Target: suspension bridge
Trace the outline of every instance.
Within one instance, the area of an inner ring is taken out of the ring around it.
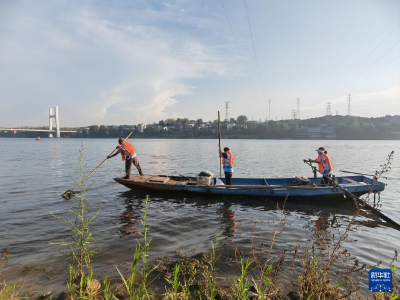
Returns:
[[[15,133],[19,131],[44,132],[47,132],[49,138],[54,138],[52,137],[60,138],[61,133],[76,133],[76,130],[60,130],[59,111],[58,106],[54,106],[54,111],[52,107],[49,107],[49,112],[42,115],[29,120],[24,122],[30,124],[34,124],[29,126],[24,126],[2,127],[0,125],[0,131],[5,132],[10,131]],[[48,125],[43,124],[47,117],[48,119]],[[53,129],[53,118],[55,125],[55,129]]]

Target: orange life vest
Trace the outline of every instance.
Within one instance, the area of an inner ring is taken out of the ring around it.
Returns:
[[[324,156],[325,156],[326,160],[327,165],[328,164],[330,171],[333,171],[333,169],[329,156],[327,154],[323,153],[324,154],[319,155],[317,159],[317,161],[321,161]],[[319,171],[322,173],[324,173],[325,172],[324,163],[320,163],[322,164],[318,164]]]
[[[228,160],[227,165],[232,166],[233,168],[234,164],[234,157],[233,153],[229,150],[224,153],[230,154],[229,155],[229,162]],[[225,164],[225,159],[223,156],[222,160],[222,164],[226,165]]]
[[[136,152],[134,148],[130,142],[124,141],[120,146],[120,151],[122,158],[123,161],[125,161],[125,151],[128,152],[132,157]]]

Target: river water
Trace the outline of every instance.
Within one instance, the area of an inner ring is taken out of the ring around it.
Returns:
[[[22,282],[34,290],[66,290],[66,280],[68,276],[68,256],[59,250],[69,250],[49,243],[68,239],[69,231],[65,224],[50,215],[49,211],[64,217],[72,204],[60,197],[63,192],[74,187],[72,167],[78,167],[78,155],[82,142],[84,150],[84,163],[89,171],[98,165],[118,143],[115,139],[46,139],[42,140],[2,138],[0,142],[0,251],[5,248],[9,249],[8,265],[0,270],[0,281]],[[195,255],[209,251],[218,233],[222,232],[220,247],[230,251],[236,247],[245,254],[250,252],[250,235],[253,227],[256,223],[255,233],[266,242],[272,231],[271,221],[276,221],[282,213],[276,209],[276,203],[265,199],[235,199],[215,197],[184,196],[171,194],[150,194],[148,221],[151,226],[149,235],[152,239],[149,256],[151,260],[180,251],[190,255]],[[391,169],[384,181],[388,184],[381,196],[382,211],[393,219],[400,221],[399,195],[400,191],[400,160],[396,156],[400,148],[400,141],[334,141],[262,140],[222,140],[222,147],[228,146],[235,155],[235,168],[234,177],[277,177],[312,176],[310,168],[301,161],[305,158],[316,158],[315,149],[323,145],[329,152],[336,175],[345,175],[338,170],[347,170],[372,174],[385,162],[389,153],[394,149],[395,155]],[[93,226],[98,246],[105,249],[94,258],[95,273],[102,277],[118,277],[115,265],[126,271],[131,260],[142,218],[145,194],[138,191],[130,191],[112,179],[124,175],[124,164],[118,156],[105,162],[89,179],[90,188],[86,195],[100,212]],[[217,140],[131,139],[138,153],[138,158],[145,174],[159,174],[195,176],[204,169],[219,174],[219,164]],[[354,212],[354,204],[346,201],[337,203],[320,201],[286,202],[285,231],[278,237],[274,248],[293,250],[298,240],[305,242],[311,235],[318,219],[329,224],[333,219],[345,222]],[[349,233],[353,242],[344,244],[352,256],[369,267],[381,261],[386,268],[396,250],[400,249],[399,231],[387,226],[373,215],[365,213],[357,218],[357,226]],[[221,271],[228,272],[228,263]],[[294,279],[286,275],[288,282]],[[368,292],[364,281],[363,289]]]

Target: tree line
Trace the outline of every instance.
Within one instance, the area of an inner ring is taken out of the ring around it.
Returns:
[[[400,116],[388,116],[376,118],[368,118],[352,116],[327,116],[303,120],[284,120],[264,122],[259,122],[249,121],[245,115],[241,115],[236,118],[232,118],[228,121],[221,121],[221,130],[224,137],[231,138],[274,139],[297,139],[299,130],[302,126],[313,127],[328,126],[334,128],[337,136],[336,139],[400,139]],[[127,136],[130,132],[134,132],[132,137],[141,138],[218,138],[218,120],[205,122],[201,119],[193,120],[186,118],[169,118],[152,124],[148,124],[142,133],[139,133],[138,126],[134,125],[120,125],[118,126],[94,125],[86,127],[74,128],[78,133],[63,133],[61,137],[90,138],[115,138]],[[33,138],[38,136],[47,137],[48,133],[25,132],[19,131],[15,134],[12,132],[0,132],[0,137],[26,137]]]

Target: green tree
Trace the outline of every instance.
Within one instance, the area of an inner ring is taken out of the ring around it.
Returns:
[[[169,118],[165,120],[166,124],[169,125],[175,125],[176,121],[174,118]]]
[[[237,117],[237,121],[239,125],[244,125],[247,121],[248,120],[246,116],[245,115],[241,115]]]

